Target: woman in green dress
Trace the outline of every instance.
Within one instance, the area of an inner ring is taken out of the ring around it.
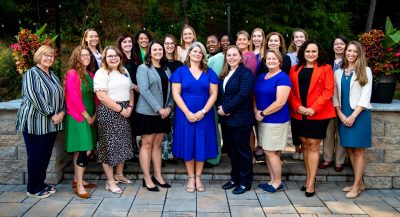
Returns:
[[[73,51],[69,60],[68,69],[64,76],[65,80],[66,106],[67,113],[66,117],[65,140],[65,150],[70,153],[73,153],[74,172],[75,171],[73,186],[75,194],[82,198],[89,198],[90,194],[84,188],[95,188],[96,184],[85,182],[83,179],[84,172],[88,161],[88,156],[95,147],[96,142],[97,130],[95,126],[96,114],[96,108],[97,100],[93,91],[93,81],[94,73],[87,71],[88,66],[90,63],[90,52],[88,48],[84,46],[79,46]]]

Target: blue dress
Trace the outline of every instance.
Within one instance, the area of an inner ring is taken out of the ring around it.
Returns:
[[[215,158],[218,154],[216,128],[214,116],[214,109],[210,109],[202,120],[192,123],[188,121],[185,115],[180,108],[176,105],[175,118],[173,132],[173,153],[176,158],[181,158],[185,161],[195,160],[201,162],[211,158]],[[210,84],[218,84],[219,82],[217,75],[210,67],[207,72],[202,73],[198,80],[195,79],[187,66],[182,66],[173,73],[170,79],[171,83],[181,83],[181,96],[188,109],[193,113],[195,113],[203,109],[209,97]]]
[[[371,114],[370,110],[363,110],[357,117],[352,127],[345,127],[341,121],[339,121],[339,132],[341,145],[344,147],[357,148],[368,148],[372,146],[371,131]],[[350,90],[350,83],[353,73],[346,79],[345,75],[345,71],[343,69],[343,75],[341,81],[341,109],[342,113],[346,116],[350,116],[354,111],[351,107],[349,98]]]

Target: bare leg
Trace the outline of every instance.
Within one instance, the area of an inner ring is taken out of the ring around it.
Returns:
[[[301,146],[304,158],[304,163],[306,171],[307,177],[306,176],[306,181],[304,186],[307,187],[309,184],[309,178],[308,174],[310,174],[309,168],[308,157],[308,151],[309,153],[308,149],[307,140],[305,137],[299,137],[299,138],[301,142]]]
[[[278,188],[282,181],[281,180],[281,174],[282,168],[280,156],[280,151],[267,151],[268,159],[269,157],[270,170],[270,174],[273,174],[273,179],[271,179],[271,185],[273,185],[273,187]]]
[[[194,192],[195,186],[195,181],[194,177],[195,175],[194,160],[190,160],[192,161],[186,161],[185,164],[187,171],[188,175],[187,186],[187,191],[192,192],[192,188]]]
[[[353,167],[354,173],[354,183],[350,193],[354,194],[358,194],[361,190],[362,184],[362,179],[365,167],[365,149],[363,148],[354,148],[354,169]]]
[[[164,184],[166,183],[162,176],[161,168],[162,162],[161,152],[162,152],[161,146],[161,142],[163,141],[165,133],[160,133],[159,134],[155,134],[154,143],[153,141],[152,148],[151,157],[153,165],[154,175],[158,182],[162,183],[160,184]]]
[[[150,172],[150,167],[152,155],[152,150],[155,137],[156,134],[151,134],[149,135],[142,135],[141,139],[142,143],[139,153],[139,158],[140,164],[143,174],[146,185],[148,188],[152,188],[156,185],[152,182]],[[160,163],[161,165],[161,160]]]
[[[196,187],[197,191],[201,192],[204,191],[204,186],[201,180],[201,177],[204,165],[204,162],[202,162],[196,161],[195,166],[196,166],[195,170],[196,178],[195,183],[196,181]]]
[[[113,192],[114,188],[115,189],[119,188],[115,182],[114,180],[114,176],[113,167],[105,163],[102,164],[107,180],[107,184]]]
[[[307,138],[307,143],[308,153],[307,160],[309,169],[309,173],[307,175],[309,181],[308,183],[306,192],[315,192],[315,179],[317,174],[319,159],[319,152],[321,139],[315,139]]]
[[[273,182],[274,178],[274,173],[272,171],[270,159],[268,155],[269,151],[264,150],[266,161],[268,172],[269,170],[270,181],[266,183],[271,184]]]
[[[76,164],[77,159],[79,154],[79,152],[75,152],[73,155],[74,174],[74,180],[77,184],[76,187],[79,194],[85,194],[86,192],[83,181],[83,176],[85,169],[84,167],[81,167]]]

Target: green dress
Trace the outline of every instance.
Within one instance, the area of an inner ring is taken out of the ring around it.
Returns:
[[[74,118],[67,114],[66,116],[65,139],[65,148],[66,152],[73,152],[93,150],[95,149],[97,134],[97,126],[95,123],[92,128],[85,119],[81,122],[76,121]],[[93,88],[93,81],[89,74],[87,74],[88,88],[85,82],[81,82],[81,86],[82,98],[86,110],[90,116],[94,115],[96,110],[95,106]]]

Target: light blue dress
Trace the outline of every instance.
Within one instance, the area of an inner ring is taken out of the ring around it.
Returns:
[[[365,109],[358,115],[352,127],[345,127],[341,121],[339,121],[339,132],[341,145],[344,147],[357,148],[368,148],[372,146],[371,131],[371,114],[370,110]],[[346,116],[350,116],[354,111],[350,105],[350,83],[353,73],[346,79],[345,70],[343,70],[343,74],[341,82],[341,109],[342,113]]]

